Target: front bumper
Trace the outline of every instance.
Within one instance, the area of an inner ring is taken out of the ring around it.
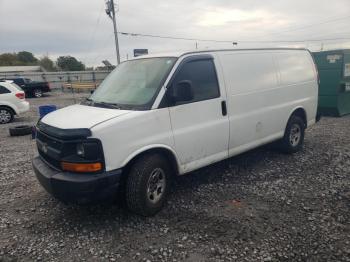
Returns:
[[[52,168],[47,164],[38,156],[33,159],[32,163],[35,174],[41,185],[52,195],[62,201],[73,203],[86,203],[108,198],[116,194],[120,183],[122,173],[122,169],[96,174],[79,174],[61,171]]]

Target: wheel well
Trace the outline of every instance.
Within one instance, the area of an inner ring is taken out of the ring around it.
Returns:
[[[14,114],[12,115],[16,115],[16,113],[11,107],[4,105],[0,105],[0,108],[5,108],[9,110]]]
[[[303,108],[299,108],[295,110],[292,114],[292,115],[300,117],[303,121],[305,125],[305,129],[307,126],[307,118],[305,110]]]
[[[174,171],[174,175],[178,175],[179,172],[178,167],[177,161],[175,155],[170,150],[163,148],[153,148],[142,152],[131,159],[123,169],[124,169],[125,173],[128,173],[130,169],[131,166],[141,157],[147,154],[160,154],[166,157],[167,160],[171,166]]]

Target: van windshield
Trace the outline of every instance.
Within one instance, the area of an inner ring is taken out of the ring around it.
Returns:
[[[111,107],[123,109],[140,110],[146,110],[150,108],[158,92],[166,77],[172,68],[176,60],[174,57],[164,57],[160,58],[149,58],[127,61],[122,63],[105,79],[87,101],[96,106],[102,105],[107,107]]]

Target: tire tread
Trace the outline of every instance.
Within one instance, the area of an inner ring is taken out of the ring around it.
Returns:
[[[127,205],[129,210],[137,214],[144,216],[151,216],[158,212],[161,208],[165,202],[167,193],[169,190],[167,189],[163,198],[160,203],[156,206],[152,207],[148,206],[144,197],[142,190],[145,185],[148,181],[148,177],[147,176],[149,171],[158,165],[161,164],[165,171],[167,178],[167,188],[170,186],[169,170],[166,159],[162,155],[158,154],[147,154],[142,156],[134,163],[129,172],[126,184],[126,199]]]
[[[10,112],[11,116],[11,118],[9,122],[5,123],[2,124],[7,124],[12,122],[14,118],[15,113],[14,113],[13,109],[9,108],[11,107],[4,106],[0,106],[0,110],[8,110],[6,111]]]
[[[280,148],[282,151],[283,152],[289,154],[297,152],[301,150],[303,145],[304,140],[305,124],[302,118],[297,115],[292,115],[288,121],[285,132],[284,136],[280,142]],[[290,129],[292,124],[293,124],[296,123],[300,124],[301,130],[301,139],[299,144],[295,147],[291,146],[289,140]]]
[[[9,128],[10,137],[11,136],[22,136],[31,134],[32,130],[32,127],[30,126],[17,126],[15,127]]]

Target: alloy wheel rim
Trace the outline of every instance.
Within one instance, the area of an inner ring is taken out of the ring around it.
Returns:
[[[0,110],[0,123],[7,123],[11,120],[11,116],[10,112],[7,112],[9,111],[2,109],[4,110]]]
[[[291,128],[290,137],[290,142],[293,147],[297,146],[299,144],[301,137],[301,129],[299,125],[297,124],[293,124]]]
[[[160,168],[157,168],[152,171],[147,184],[147,198],[151,203],[155,204],[160,201],[165,191],[166,183],[166,179],[164,171]]]
[[[35,90],[34,93],[35,97],[41,97],[42,96],[42,92],[39,90]]]

